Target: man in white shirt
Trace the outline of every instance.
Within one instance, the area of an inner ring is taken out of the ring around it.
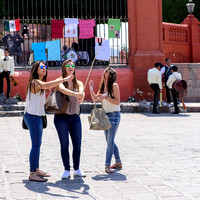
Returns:
[[[4,52],[1,48],[0,51],[0,59],[4,56]]]
[[[4,55],[0,60],[0,95],[2,98],[3,94],[4,78],[6,78],[7,84],[7,93],[6,98],[8,99],[10,96],[11,85],[10,82],[10,78],[9,76],[14,74],[14,58],[9,56],[9,50],[7,49],[4,50]]]
[[[158,101],[159,93],[163,92],[162,91],[162,87],[161,74],[160,70],[163,65],[161,64],[163,63],[155,63],[154,66],[154,68],[148,70],[148,74],[147,78],[148,82],[150,85],[150,86],[154,91],[154,98],[153,109],[153,113],[159,114],[158,109]]]
[[[173,87],[173,83],[177,80],[181,80],[182,78],[181,74],[177,72],[177,68],[178,70],[177,66],[172,66],[172,70],[171,68],[172,73],[169,77],[167,83],[166,83],[170,90],[173,98],[174,105],[175,111],[171,114],[179,114],[179,111],[177,103],[178,93]]]
[[[165,77],[164,78],[164,80],[166,92],[167,103],[171,103],[170,89],[168,87],[166,83],[169,77],[172,73],[171,74],[171,69],[172,65],[171,64],[171,60],[168,58],[165,59],[166,65],[162,67],[161,72],[161,76]]]

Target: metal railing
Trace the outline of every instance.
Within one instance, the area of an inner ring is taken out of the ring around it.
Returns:
[[[30,57],[32,51],[31,48],[31,44],[35,42],[42,42],[54,40],[51,36],[51,20],[54,19],[75,18],[84,19],[95,19],[96,25],[94,29],[94,33],[95,37],[100,37],[109,40],[110,52],[110,61],[95,61],[95,65],[114,64],[118,65],[123,64],[123,65],[128,63],[128,28],[127,5],[127,0],[0,0],[0,40],[7,34],[15,35],[17,34],[22,37],[24,41],[21,45],[23,56],[14,56],[16,64],[20,66],[28,66]],[[95,38],[87,39],[71,38],[67,38],[59,38],[61,41],[61,51],[65,44],[68,48],[72,48],[79,52],[87,52],[89,58],[85,59],[80,59],[77,64],[80,65],[90,65],[95,55]],[[108,38],[108,20],[112,18],[120,19],[121,25],[120,34],[120,38]],[[5,20],[13,20],[15,19],[20,19],[20,31],[16,32],[5,32]],[[54,66],[61,65],[61,61],[52,61],[48,64]],[[22,31],[25,25],[28,27],[28,33],[22,36]]]

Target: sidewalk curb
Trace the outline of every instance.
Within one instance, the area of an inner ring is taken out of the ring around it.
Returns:
[[[140,102],[136,103],[138,102],[121,102],[120,107],[121,105],[121,113],[151,113],[152,111],[152,105],[147,105],[146,103]],[[14,105],[0,105],[0,117],[7,117],[22,116],[24,112],[25,104],[25,102],[18,102],[18,104]],[[200,112],[200,103],[186,103],[186,105],[187,109],[185,111],[183,108],[181,103],[179,107],[181,113],[184,112]],[[91,113],[91,112],[94,107],[94,103],[89,102],[85,102],[81,104],[81,113]],[[171,107],[164,105],[166,106],[159,107],[159,111],[162,113],[168,113],[173,112],[173,105],[169,106]],[[97,107],[101,107],[101,103],[97,103]]]

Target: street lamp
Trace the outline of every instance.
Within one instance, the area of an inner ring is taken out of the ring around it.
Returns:
[[[194,10],[195,4],[191,1],[193,0],[189,0],[189,3],[186,4],[188,12],[189,12],[191,15]]]

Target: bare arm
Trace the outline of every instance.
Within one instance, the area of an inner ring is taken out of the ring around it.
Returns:
[[[59,91],[64,94],[69,96],[73,96],[77,98],[81,104],[83,102],[85,94],[83,92],[83,83],[80,81],[78,81],[79,88],[79,92],[77,92],[67,89],[63,84],[63,83],[60,84],[58,88]]]
[[[84,88],[84,86],[82,82],[80,81],[78,81],[79,89],[79,94],[80,92],[79,96],[78,100],[79,98],[79,103],[82,103],[85,97],[85,93],[83,92]]]
[[[93,87],[93,82],[91,79],[89,83],[89,88],[91,97],[94,102],[98,101],[98,97],[97,96],[94,92]]]
[[[115,105],[119,105],[120,103],[120,92],[119,87],[117,83],[114,83],[113,86],[113,94],[114,98],[109,97],[104,95],[100,95],[99,99],[101,102],[104,98],[105,99],[111,103]]]
[[[74,77],[75,76],[71,75],[70,76],[63,78],[58,78],[58,79],[47,82],[44,82],[38,79],[33,81],[37,82],[35,83],[37,88],[40,89],[49,89],[55,87],[61,83],[64,82],[72,80]]]

